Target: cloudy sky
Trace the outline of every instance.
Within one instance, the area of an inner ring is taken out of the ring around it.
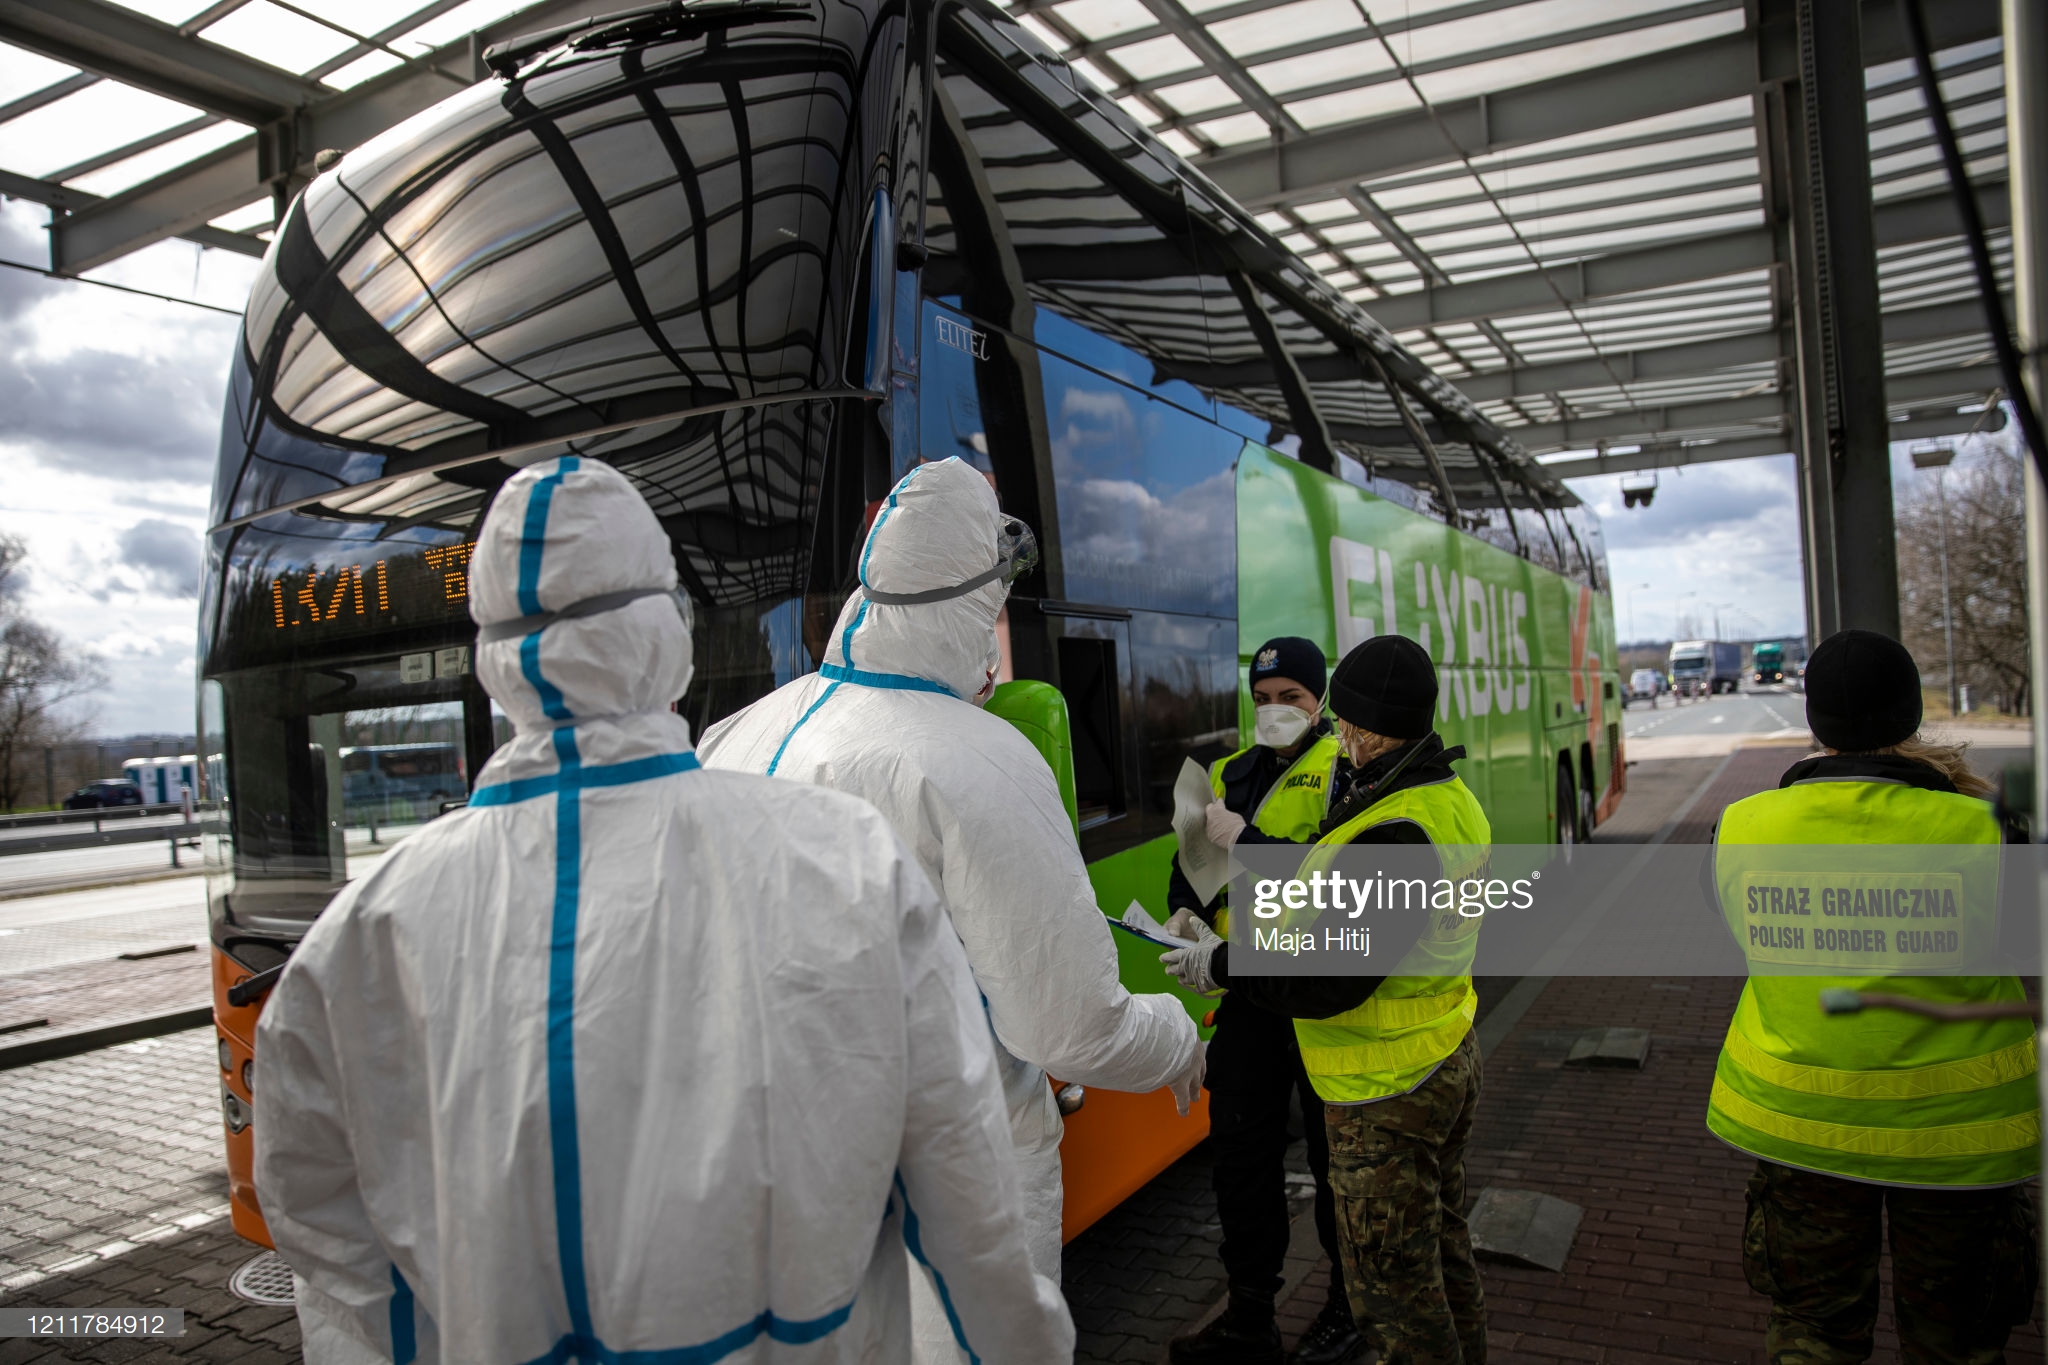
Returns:
[[[0,268],[0,494],[0,528],[29,542],[27,609],[103,660],[111,684],[92,700],[97,733],[190,732],[193,724],[195,607],[199,546],[220,422],[220,408],[237,321],[229,315]],[[173,240],[95,273],[95,277],[239,309],[257,264],[246,258]],[[45,210],[19,200],[0,203],[0,259],[46,265]]]
[[[219,415],[237,319],[228,314],[0,268],[0,460],[0,530],[25,537],[30,547],[27,607],[103,661],[111,682],[92,702],[97,733],[187,732],[192,728],[196,578]],[[1786,456],[1664,471],[1649,509],[1623,509],[1618,475],[1579,480],[1572,486],[1603,516],[1612,571],[1617,629],[1626,640],[1711,632],[1718,604],[1722,634],[1735,639],[1797,634],[1803,629],[1793,460]],[[252,259],[171,240],[96,272],[93,277],[238,310],[257,265]],[[43,265],[47,260],[40,207],[0,200],[0,258]],[[1894,447],[1895,480],[1915,479],[1903,446]]]

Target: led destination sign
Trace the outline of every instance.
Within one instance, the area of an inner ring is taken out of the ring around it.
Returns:
[[[254,666],[291,663],[317,667],[323,660],[357,657],[366,647],[401,654],[468,643],[475,633],[469,618],[469,574],[475,541],[432,546],[414,538],[325,540],[309,544],[312,538],[251,529],[239,537],[223,567],[219,625],[205,641],[208,674]]]
[[[268,585],[272,629],[291,630],[306,626],[347,628],[374,625],[408,625],[445,620],[467,607],[468,564],[476,542],[471,541],[400,556],[388,556],[370,563],[327,567],[313,566],[275,576]]]

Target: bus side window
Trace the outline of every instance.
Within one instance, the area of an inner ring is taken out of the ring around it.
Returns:
[[[1071,720],[1077,802],[1083,832],[1126,814],[1119,666],[1115,639],[1066,636],[1057,641],[1060,689],[1067,701]]]

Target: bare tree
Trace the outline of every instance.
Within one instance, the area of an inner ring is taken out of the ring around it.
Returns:
[[[1948,572],[1957,680],[2007,713],[2020,714],[2029,703],[2029,677],[2022,465],[2019,454],[1984,441],[1977,456],[1960,459],[1945,472]],[[1896,507],[1901,615],[1905,638],[1928,684],[1946,683],[1942,569],[1942,499],[1934,475],[1918,476]]]
[[[31,781],[32,756],[43,747],[74,739],[78,724],[65,715],[67,704],[105,684],[105,676],[97,662],[74,651],[53,631],[28,616],[20,605],[27,545],[18,537],[0,532],[0,811],[19,808]]]

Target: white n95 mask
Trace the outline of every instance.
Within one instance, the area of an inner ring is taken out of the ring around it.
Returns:
[[[1259,705],[1255,712],[1254,738],[1257,743],[1274,748],[1288,748],[1297,743],[1311,726],[1311,719],[1308,713],[1297,707],[1286,704]]]

